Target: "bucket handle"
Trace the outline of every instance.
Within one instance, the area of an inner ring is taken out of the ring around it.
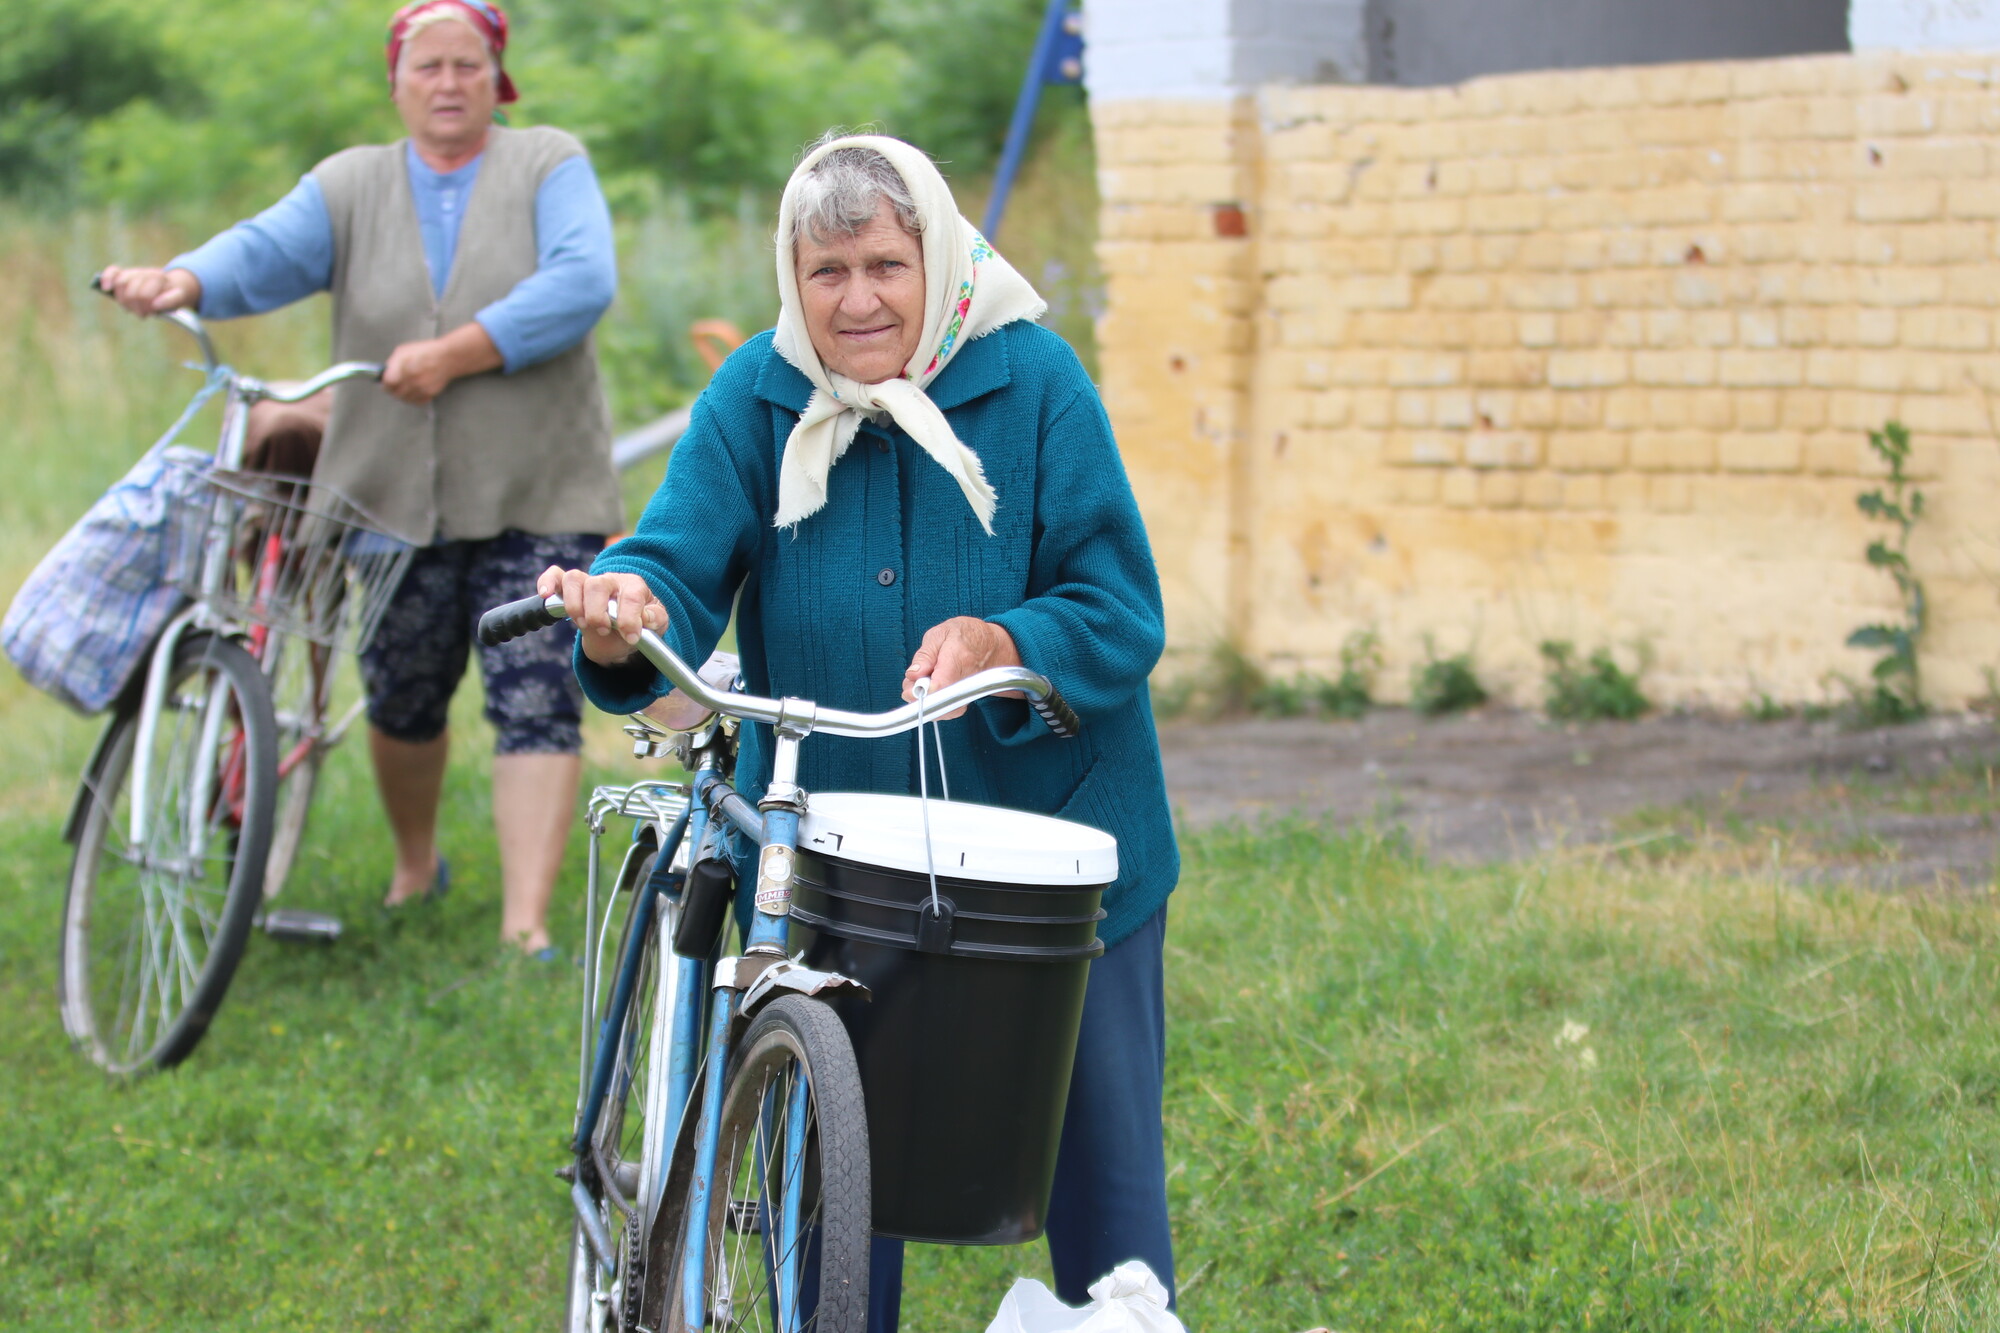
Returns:
[[[924,702],[932,686],[931,677],[925,676],[913,683],[912,692],[917,711],[917,741],[921,811],[931,900],[919,913],[917,947],[924,952],[943,953],[950,949],[954,906],[940,897],[935,870],[935,859],[928,813],[928,794],[926,749],[924,741]],[[946,802],[950,799],[942,745],[941,722],[933,721],[931,725],[936,736],[940,775]]]

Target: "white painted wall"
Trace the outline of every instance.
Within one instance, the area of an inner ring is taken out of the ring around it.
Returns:
[[[1104,101],[1138,98],[1221,99],[1270,83],[1364,82],[1368,73],[1363,13],[1366,0],[1085,0],[1085,87],[1093,99]]]
[[[1197,100],[1222,99],[1233,95],[1231,44],[1229,38],[1230,0],[1086,0],[1084,7],[1085,36],[1084,83],[1090,98],[1100,101],[1152,98]]]
[[[2000,0],[1852,0],[1849,13],[1849,37],[1854,50],[2000,50]]]

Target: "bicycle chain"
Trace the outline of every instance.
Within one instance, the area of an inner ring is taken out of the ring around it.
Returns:
[[[620,1333],[639,1333],[641,1307],[644,1297],[644,1246],[637,1223],[629,1220],[624,1229],[620,1264],[619,1319]]]

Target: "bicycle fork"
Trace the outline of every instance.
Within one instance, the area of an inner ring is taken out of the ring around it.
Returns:
[[[150,805],[154,744],[163,714],[175,656],[181,639],[193,625],[198,608],[191,606],[174,616],[163,630],[149,658],[134,747],[130,820],[130,845],[141,850],[148,845],[147,819]],[[205,810],[206,802],[191,802],[191,807]]]
[[[770,780],[756,811],[711,770],[694,778],[694,803],[758,841],[753,911],[743,956],[725,960],[715,969],[714,1006],[708,1025],[708,1081],[702,1085],[702,1118],[696,1127],[696,1158],[688,1192],[682,1256],[682,1316],[691,1330],[708,1324],[708,1219],[714,1191],[731,1185],[716,1178],[732,1025],[783,989],[813,995],[836,988],[866,993],[866,987],[834,973],[816,973],[786,959],[798,854],[798,820],[806,808],[806,794],[798,788],[798,749],[811,727],[779,722]],[[778,1274],[778,1330],[796,1332],[805,1313],[795,1308],[804,1186],[801,1169],[806,1153],[806,1102],[811,1093],[806,1071],[800,1071],[785,1095],[783,1178],[775,1217],[766,1217],[766,1255]],[[774,1106],[761,1112],[757,1135],[766,1135]]]

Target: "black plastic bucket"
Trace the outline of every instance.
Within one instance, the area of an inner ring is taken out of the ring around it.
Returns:
[[[1012,1244],[1033,1240],[1044,1228],[1090,961],[1104,951],[1096,936],[1102,890],[1116,877],[1115,841],[1096,829],[1015,811],[933,800],[929,812],[940,911],[932,911],[918,800],[913,798],[822,793],[812,796],[800,836],[791,943],[812,967],[840,972],[868,985],[871,998],[834,1000],[855,1047],[868,1109],[875,1232],[914,1241],[955,1244]]]

